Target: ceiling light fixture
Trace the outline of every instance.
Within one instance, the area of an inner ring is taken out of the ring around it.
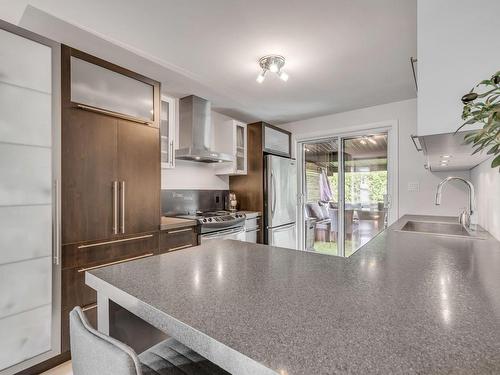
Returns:
[[[259,59],[259,64],[262,70],[256,79],[258,83],[262,83],[265,79],[265,76],[268,70],[269,71],[278,75],[281,80],[285,82],[289,79],[289,75],[283,70],[285,63],[285,57],[278,55],[269,55],[263,57]]]

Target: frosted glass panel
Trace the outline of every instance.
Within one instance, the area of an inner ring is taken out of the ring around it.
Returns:
[[[25,88],[41,91],[47,93],[51,93],[51,49],[46,46],[3,30],[0,30],[0,81]]]
[[[282,132],[269,127],[265,126],[265,148],[270,151],[274,151],[279,153],[283,153],[289,155],[290,153],[289,142],[289,138],[288,134]]]
[[[8,84],[0,82],[0,141],[5,142],[44,146],[50,147],[51,143],[51,95],[47,93]]]
[[[51,150],[47,148],[25,146],[6,144],[0,143],[0,177],[0,206],[7,205],[51,204]]]
[[[51,205],[43,205],[41,206],[0,206],[0,226],[1,230],[0,243],[1,254],[0,259],[0,266],[6,263],[19,262],[23,260],[28,260],[32,258],[47,257],[51,257],[52,225]]]
[[[71,100],[74,102],[91,106],[123,114],[151,122],[154,118],[153,113],[153,98],[154,90],[153,86],[131,78],[77,58],[71,56]]]
[[[45,276],[51,272],[51,257],[44,257],[22,262],[18,262],[0,265],[0,294],[2,298],[0,301],[0,319],[4,318],[10,315],[33,309],[43,305],[51,304],[51,280]]]
[[[31,358],[36,354],[39,354],[50,350],[51,322],[51,306],[48,305],[0,319],[0,332],[2,333],[0,337],[0,369],[4,369],[22,361]]]
[[[52,48],[0,29],[0,140],[0,371],[51,350],[52,346],[52,237],[53,233],[52,206],[52,129]]]

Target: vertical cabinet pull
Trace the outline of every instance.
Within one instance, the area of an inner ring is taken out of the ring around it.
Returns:
[[[113,181],[113,188],[112,186],[113,192],[113,234],[118,234],[118,181]]]
[[[171,167],[175,166],[174,165],[174,149],[173,140],[171,140],[170,143],[170,153],[169,162]]]
[[[125,234],[125,181],[121,181],[121,233],[124,234]]]

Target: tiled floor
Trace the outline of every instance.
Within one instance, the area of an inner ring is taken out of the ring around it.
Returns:
[[[42,373],[42,375],[73,375],[71,364],[71,361],[68,361],[46,372]]]

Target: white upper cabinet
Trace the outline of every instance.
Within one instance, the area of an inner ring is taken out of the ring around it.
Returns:
[[[161,166],[163,169],[174,168],[175,166],[176,131],[177,111],[178,106],[176,98],[167,97],[162,95],[161,99],[160,124],[161,148]]]
[[[500,67],[500,49],[497,42],[499,31],[500,0],[482,0],[477,3],[452,0],[419,0],[417,4],[418,10],[417,24],[418,68],[418,136],[455,132],[462,123],[461,117],[462,109],[461,97],[480,81],[490,78]],[[474,129],[468,126],[465,130]]]
[[[247,125],[243,123],[218,113],[212,112],[212,116],[213,139],[214,149],[219,152],[230,154],[233,158],[233,162],[216,163],[214,166],[217,175],[245,175],[247,172]]]

